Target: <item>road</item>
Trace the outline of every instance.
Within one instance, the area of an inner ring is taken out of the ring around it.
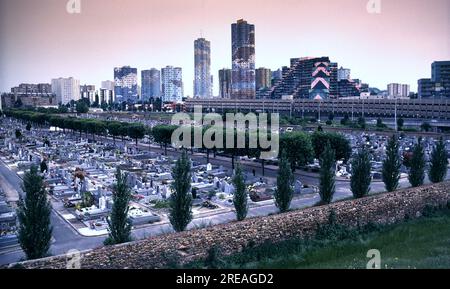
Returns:
[[[81,236],[68,224],[58,215],[52,210],[51,219],[53,227],[53,237],[51,249],[51,254],[61,254],[71,249],[84,250],[96,247],[102,244],[104,237],[86,238]],[[21,188],[22,181],[17,174],[13,172],[0,160],[0,173],[9,184],[11,186],[18,191],[20,195],[24,194]],[[24,258],[23,252],[16,247],[11,250],[3,251],[0,252],[0,265],[18,261]]]

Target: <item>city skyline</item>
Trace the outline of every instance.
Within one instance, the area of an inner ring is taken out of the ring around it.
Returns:
[[[53,78],[73,76],[81,82],[100,86],[100,82],[113,77],[112,68],[128,65],[141,71],[153,67],[161,68],[171,64],[182,68],[186,95],[191,96],[194,74],[192,41],[201,36],[211,41],[211,73],[217,80],[219,68],[231,68],[231,24],[242,18],[256,26],[256,67],[265,67],[275,70],[288,65],[290,58],[309,56],[328,56],[341,66],[352,69],[352,77],[359,78],[373,86],[385,90],[388,83],[405,83],[411,85],[411,91],[417,91],[417,80],[428,77],[432,61],[450,59],[449,20],[450,5],[447,1],[435,0],[433,5],[416,1],[397,0],[388,2],[383,1],[380,15],[367,13],[365,0],[327,1],[318,4],[311,1],[231,1],[221,2],[205,0],[181,1],[127,1],[128,6],[117,0],[109,1],[100,0],[82,1],[81,14],[68,14],[65,8],[65,1],[44,0],[36,4],[21,0],[15,1],[5,0],[1,3],[0,48],[0,91],[6,92],[20,83],[50,82]],[[317,10],[327,17],[326,23],[318,22],[313,29],[306,24],[316,17]],[[215,80],[214,95],[218,95],[219,85]],[[14,21],[20,13],[21,23]],[[422,21],[410,21],[413,16]],[[41,41],[47,37],[56,41]],[[115,36],[121,34],[120,42]],[[29,49],[30,42],[35,49]],[[293,20],[293,14],[299,15]]]

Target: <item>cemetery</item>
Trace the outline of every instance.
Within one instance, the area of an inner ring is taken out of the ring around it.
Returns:
[[[117,167],[127,174],[127,183],[133,192],[128,217],[134,229],[168,222],[169,199],[172,193],[171,185],[173,181],[171,172],[175,161],[174,157],[168,156],[149,150],[143,150],[136,146],[132,140],[111,142],[106,138],[95,141],[82,134],[67,132],[56,128],[36,127],[27,131],[22,122],[9,118],[3,118],[0,130],[0,159],[12,170],[21,176],[34,164],[38,166],[44,178],[53,207],[56,212],[83,235],[94,236],[107,234],[107,218],[111,212],[113,188]],[[234,187],[232,183],[232,169],[205,163],[192,162],[191,177],[191,185],[193,200],[193,218],[199,218],[232,211]],[[369,148],[372,155],[372,174],[374,180],[381,180],[382,162],[388,137],[374,133],[353,132],[345,135],[354,152],[363,145]],[[273,203],[273,195],[276,188],[276,179],[272,177],[262,177],[250,172],[245,172],[245,180],[249,196],[249,207],[257,207]],[[318,187],[304,183],[299,179],[295,179],[294,198],[304,195],[318,193]],[[351,176],[351,162],[337,161],[336,166],[336,177],[340,180],[349,180]],[[400,150],[406,156],[417,141],[416,137],[400,136]],[[300,169],[314,174],[321,168],[317,159]],[[13,212],[5,212],[1,214],[2,226],[10,220],[12,229]],[[423,141],[427,156],[431,152],[434,140],[426,137]],[[402,177],[406,177],[407,167],[402,165]],[[158,124],[153,121],[152,125]]]

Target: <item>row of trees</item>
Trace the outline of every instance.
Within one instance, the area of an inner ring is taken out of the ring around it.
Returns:
[[[22,120],[26,122],[41,126],[46,124],[52,126],[65,130],[70,130],[74,132],[89,134],[95,139],[95,135],[111,135],[114,141],[119,137],[129,137],[135,140],[137,146],[139,138],[141,139],[146,135],[150,136],[155,142],[160,144],[164,149],[167,155],[167,148],[172,146],[172,136],[174,132],[180,126],[170,125],[160,125],[150,128],[138,123],[133,124],[115,121],[91,119],[86,119],[71,117],[63,117],[58,115],[22,110],[9,110],[5,112],[7,116],[14,117]],[[342,134],[319,131],[311,135],[301,132],[284,133],[280,137],[280,150],[285,151],[293,169],[303,166],[311,162],[315,158],[319,158],[323,151],[326,143],[330,143],[335,152],[336,159],[346,161],[350,158],[351,152],[351,147],[347,139]],[[247,132],[245,138],[246,148],[227,148],[226,142],[229,137],[224,130],[223,144],[221,150],[232,157],[233,169],[234,169],[235,158],[240,156],[259,157],[261,153],[260,149],[249,148],[249,137],[255,137],[257,140],[261,133],[268,133],[259,130],[251,135]],[[210,127],[201,128],[202,137],[207,133],[211,134]],[[192,130],[192,141],[191,146],[186,148],[187,149],[194,147],[194,127]],[[198,148],[206,150],[208,159],[211,149],[203,148]],[[235,130],[234,135],[234,143],[237,143],[237,133]],[[213,141],[217,137],[215,133],[212,133]],[[215,153],[219,150],[215,148],[211,150]],[[265,162],[262,159],[263,172]]]
[[[6,116],[11,117],[27,122],[27,129],[31,127],[28,126],[32,124],[39,126],[48,125],[60,128],[65,131],[70,130],[74,133],[79,132],[81,137],[83,132],[86,136],[91,135],[95,139],[96,135],[104,136],[110,134],[115,142],[116,137],[129,137],[135,140],[137,145],[139,139],[142,139],[148,131],[147,127],[139,123],[129,123],[123,122],[92,119],[87,119],[71,117],[65,117],[57,115],[40,112],[21,110],[7,110],[5,112]]]
[[[317,131],[311,135],[303,132],[296,132],[281,134],[279,141],[280,151],[284,151],[293,169],[307,165],[315,158],[319,159],[324,150],[325,144],[329,143],[335,151],[336,160],[341,160],[348,161],[351,155],[351,147],[349,141],[341,134],[329,132]],[[245,137],[245,148],[227,148],[226,144],[227,138],[234,137],[234,143],[237,144],[237,134],[235,130],[234,136],[227,135],[224,130],[223,135],[223,141],[222,150],[232,157],[233,169],[235,168],[234,162],[236,157],[245,156],[258,158],[263,150],[256,148],[250,148],[249,143],[249,137],[259,139],[260,134],[267,134],[267,132],[260,131],[254,132],[251,136],[247,131]],[[154,141],[160,144],[167,152],[167,147],[171,145],[173,133],[179,126],[167,125],[154,126],[151,132]],[[206,127],[202,129],[202,137],[207,133],[213,134],[212,140],[215,140],[215,134],[210,132],[210,128]],[[191,147],[194,146],[194,136],[191,137],[192,142]],[[207,152],[208,157],[211,150],[204,148]],[[264,159],[262,161],[263,170],[264,172]],[[211,149],[216,152],[216,148]],[[192,129],[192,134],[195,132]],[[190,147],[186,147],[188,150]]]

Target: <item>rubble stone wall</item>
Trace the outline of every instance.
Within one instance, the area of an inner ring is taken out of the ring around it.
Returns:
[[[241,222],[235,222],[204,229],[153,237],[148,239],[127,244],[90,250],[81,253],[81,267],[86,269],[97,268],[113,269],[124,268],[163,268],[175,255],[183,262],[189,262],[206,256],[209,249],[214,245],[220,246],[225,254],[235,253],[250,244],[260,244],[266,241],[279,241],[295,237],[309,236],[315,232],[317,225],[326,222],[332,209],[336,214],[337,220],[341,223],[352,227],[369,223],[384,224],[390,224],[403,221],[406,217],[413,218],[420,217],[426,206],[441,207],[447,206],[450,200],[450,182],[432,185],[373,196],[357,200],[344,201],[325,206],[290,212],[282,214],[245,220]],[[20,263],[26,268],[52,268],[65,269],[67,264],[66,256],[57,256],[39,260]]]

